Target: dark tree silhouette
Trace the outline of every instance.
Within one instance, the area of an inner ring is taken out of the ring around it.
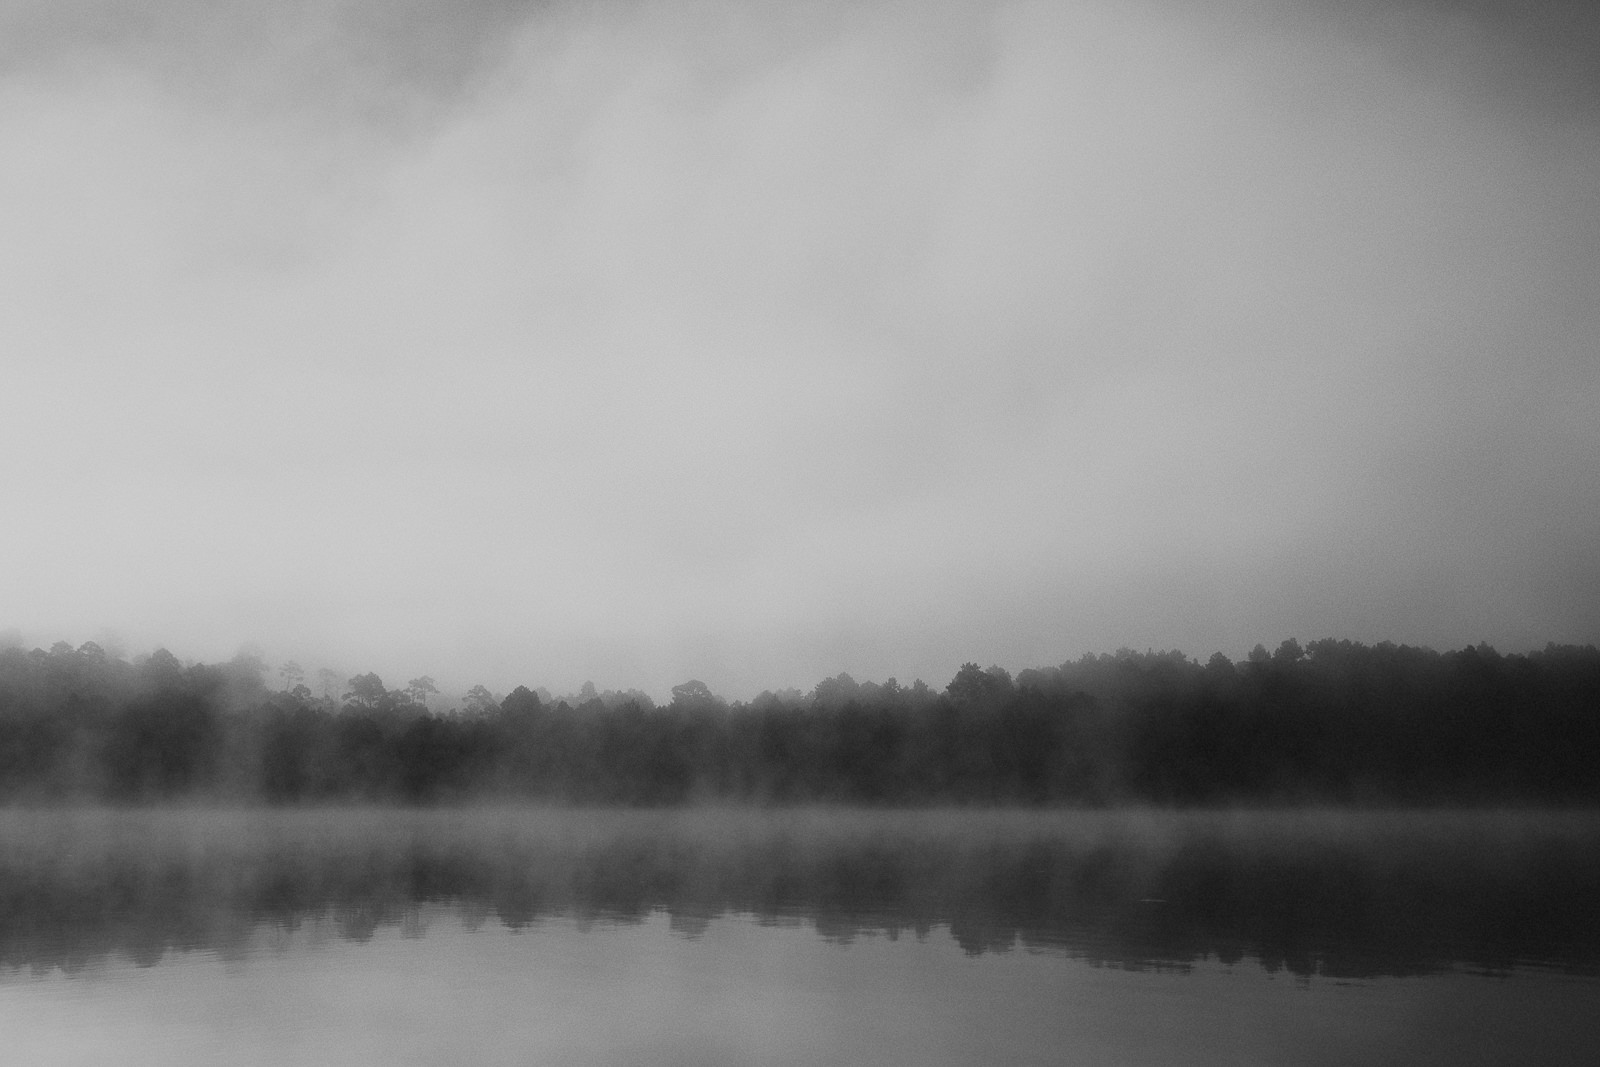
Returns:
[[[342,706],[314,697],[304,685],[271,693],[253,659],[185,666],[164,649],[132,664],[93,645],[0,650],[0,800],[235,798],[287,803],[391,799],[418,803],[496,796],[592,803],[668,804],[705,799],[774,803],[948,804],[1285,803],[1600,803],[1600,653],[1592,646],[1554,646],[1527,655],[1503,655],[1484,645],[1444,653],[1398,645],[1290,640],[1236,663],[1219,654],[1202,664],[1176,652],[1126,650],[1018,673],[964,663],[941,694],[922,683],[859,682],[845,674],[820,682],[808,696],[789,690],[730,705],[697,679],[674,687],[671,703],[658,709],[643,693],[585,688],[582,703],[549,702],[525,685],[498,701],[480,685],[467,694],[464,712],[430,712],[419,678],[409,692],[387,690],[376,674],[356,675]]]

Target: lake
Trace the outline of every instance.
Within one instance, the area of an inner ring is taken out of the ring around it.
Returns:
[[[571,811],[542,809],[0,811],[0,1048],[8,1062],[36,1064],[1228,1064],[1600,1062],[1600,816],[1586,813],[1468,812]]]

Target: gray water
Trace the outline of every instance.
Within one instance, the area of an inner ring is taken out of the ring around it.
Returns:
[[[0,813],[0,1059],[25,1064],[696,1064],[1593,1063],[1600,1057],[1600,818],[1588,815],[1445,813],[1023,813],[392,811]]]

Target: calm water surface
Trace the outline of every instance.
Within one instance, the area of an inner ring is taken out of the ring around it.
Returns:
[[[1600,817],[1581,814],[1331,814],[391,811],[321,812],[0,812],[0,1059],[31,1064],[691,1064],[1600,1063]]]

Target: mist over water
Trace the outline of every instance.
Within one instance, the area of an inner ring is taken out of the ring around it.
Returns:
[[[1079,1055],[1093,1062],[1331,1063],[1403,1052],[1408,1063],[1494,1062],[1530,1054],[1543,1063],[1587,1063],[1600,1043],[1593,1013],[1600,943],[1592,902],[1600,888],[1600,825],[1591,813],[1083,813],[684,810],[649,812],[482,808],[446,810],[167,811],[9,811],[0,816],[0,1014],[10,1046],[46,1063],[203,1063],[221,1051],[278,1063],[525,1062],[530,1055],[580,1063],[1058,1063]]]
[[[1457,970],[1501,975],[1532,965],[1592,976],[1600,966],[1600,925],[1588,903],[1600,887],[1600,825],[1591,814],[1303,811],[1294,813],[1028,812],[691,809],[668,812],[464,807],[437,811],[354,809],[290,811],[9,811],[0,816],[0,965],[72,973],[118,955],[149,967],[176,953],[205,949],[226,954],[262,926],[293,931],[313,919],[358,942],[382,927],[414,923],[418,907],[444,906],[472,926],[489,919],[513,931],[554,918],[627,925],[665,912],[673,930],[691,938],[725,916],[805,925],[831,941],[878,935],[950,938],[970,956],[1022,948],[1124,967],[1185,967],[1209,959],[1324,979],[1419,975]]]
[[[1600,823],[1600,695],[1600,359],[1600,8],[1573,0],[620,0],[0,0],[0,1055],[31,1064],[946,1064],[1600,1062]]]

